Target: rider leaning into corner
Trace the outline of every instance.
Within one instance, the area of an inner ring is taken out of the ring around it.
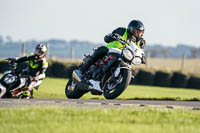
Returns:
[[[144,34],[144,26],[142,22],[138,20],[133,20],[128,24],[128,28],[126,28],[120,27],[116,29],[111,33],[105,36],[104,39],[105,42],[108,43],[106,46],[102,46],[97,48],[92,55],[89,60],[82,65],[81,66],[79,70],[81,75],[84,75],[84,72],[88,70],[87,69],[99,59],[104,57],[108,52],[111,47],[120,49],[121,50],[123,49],[123,45],[118,41],[115,40],[116,36],[117,38],[119,37],[126,41],[130,42],[134,42],[136,45],[142,49],[144,49],[146,43],[144,39],[142,38]],[[112,64],[106,64],[108,65],[104,68],[104,72],[114,63],[113,61]],[[142,63],[145,64],[145,59],[143,59]]]
[[[46,59],[47,51],[47,47],[43,44],[40,44],[36,45],[34,53],[31,53],[30,55],[19,58],[16,58],[12,59],[13,61],[17,63],[29,61],[28,62],[29,65],[23,72],[24,75],[28,75],[30,77],[27,82],[25,87],[24,88],[21,99],[22,98],[24,98],[28,99],[32,97],[32,92],[33,86],[37,86],[37,90],[38,88],[42,82],[42,81],[45,77],[45,72],[48,66],[48,63]]]

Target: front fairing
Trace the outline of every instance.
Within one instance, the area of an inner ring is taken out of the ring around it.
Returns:
[[[15,86],[16,82],[17,84],[19,80],[17,75],[11,72],[12,73],[8,73],[4,74],[2,78],[1,79],[1,84],[7,88],[12,88],[10,87]]]
[[[132,61],[132,64],[137,65],[141,64],[142,63],[142,59],[144,55],[145,57],[145,54],[143,50],[134,43],[132,42],[130,45],[131,49],[132,48],[134,55],[134,57]]]

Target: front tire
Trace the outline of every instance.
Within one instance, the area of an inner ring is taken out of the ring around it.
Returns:
[[[114,89],[110,90],[109,87],[109,85],[110,87],[112,83],[111,82],[110,83],[111,79],[106,83],[106,87],[104,93],[104,97],[107,99],[114,99],[120,95],[128,86],[131,80],[132,74],[132,72],[130,70],[126,69],[122,69],[120,75],[121,73],[121,78],[122,78],[120,83],[116,84],[116,88],[115,86]]]
[[[70,79],[67,84],[65,90],[65,94],[67,98],[72,99],[78,99],[84,95],[86,92],[87,94],[87,91],[81,90],[77,88],[75,81],[74,81],[71,79]]]

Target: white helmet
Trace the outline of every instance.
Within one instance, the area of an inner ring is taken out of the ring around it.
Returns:
[[[43,44],[41,43],[37,45],[36,46],[34,53],[36,55],[40,58],[44,57],[45,55],[46,57],[47,51],[47,47]]]

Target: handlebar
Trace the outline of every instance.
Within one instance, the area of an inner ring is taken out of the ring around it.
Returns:
[[[112,35],[113,39],[116,39],[118,41],[125,47],[128,46],[125,44],[129,44],[129,45],[131,44],[127,41],[122,39],[122,37],[118,34],[114,34]],[[142,64],[146,64],[146,60],[145,55],[143,55],[141,61],[142,59]]]
[[[129,42],[125,40],[123,40],[121,36],[118,34],[114,34],[113,33],[112,38],[115,39],[125,46],[127,46],[124,44],[129,44]]]

